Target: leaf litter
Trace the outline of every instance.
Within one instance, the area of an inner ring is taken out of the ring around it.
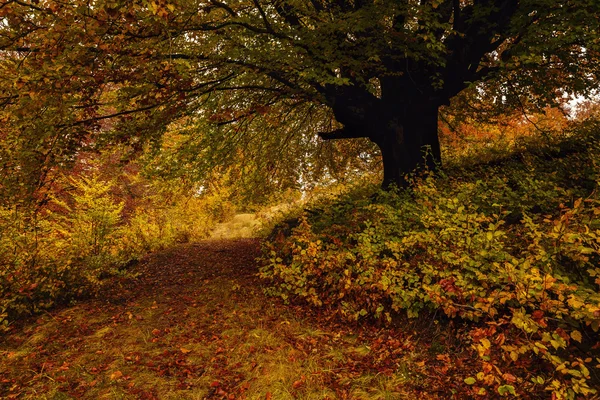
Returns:
[[[255,261],[260,252],[257,239],[222,239],[182,245],[148,256],[136,266],[141,275],[134,281],[117,281],[99,299],[79,303],[21,323],[0,340],[0,397],[29,399],[108,398],[137,399],[381,399],[448,398],[456,384],[459,390],[468,376],[469,355],[461,354],[460,344],[456,349],[446,328],[419,325],[407,320],[403,327],[384,328],[372,323],[349,324],[329,316],[327,311],[292,305],[264,296]]]

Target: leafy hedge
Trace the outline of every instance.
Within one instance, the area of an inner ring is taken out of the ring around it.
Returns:
[[[415,180],[414,191],[391,194],[381,193],[368,197],[364,188],[316,206],[320,211],[303,215],[290,235],[276,234],[265,246],[261,276],[270,282],[268,293],[290,301],[304,301],[319,307],[326,307],[349,319],[378,318],[391,323],[394,313],[406,313],[412,317],[442,311],[447,317],[467,321],[471,326],[467,336],[481,368],[463,379],[472,395],[539,395],[550,392],[558,399],[594,395],[599,384],[600,350],[600,192],[600,144],[596,134],[580,139],[571,139],[554,150],[519,155],[494,166],[471,167],[440,179],[430,175]]]

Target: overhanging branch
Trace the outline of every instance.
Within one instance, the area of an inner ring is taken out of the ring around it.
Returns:
[[[333,131],[327,132],[319,132],[318,134],[320,138],[324,140],[347,139],[352,139],[359,138],[368,137],[368,135],[356,129],[350,129],[345,127],[343,128],[337,129]]]

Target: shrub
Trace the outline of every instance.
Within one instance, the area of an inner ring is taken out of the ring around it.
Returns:
[[[63,186],[69,190],[57,192],[44,208],[0,208],[0,330],[7,330],[10,323],[20,317],[34,314],[78,297],[94,295],[113,277],[134,277],[126,267],[130,262],[150,252],[178,243],[205,239],[218,220],[225,218],[231,211],[227,204],[218,205],[218,197],[213,196],[208,199],[191,196],[176,188],[164,190],[147,185],[142,201],[132,202],[128,218],[124,217],[124,202],[116,199],[116,186],[114,182],[105,180],[92,171],[86,175],[64,179]]]
[[[211,230],[218,220],[213,216],[212,212],[203,199],[195,198],[185,198],[179,196],[169,201],[157,197],[148,205],[136,209],[124,229],[124,247],[135,257],[140,257],[144,254],[166,248],[175,244],[200,240],[209,236]]]
[[[6,329],[8,322],[20,316],[33,314],[75,297],[93,292],[99,288],[101,275],[116,274],[122,259],[117,247],[120,232],[119,227],[122,204],[114,202],[109,193],[111,185],[96,178],[70,179],[74,191],[67,201],[54,198],[45,210],[0,209],[0,262],[2,266],[0,274],[0,308],[2,312],[2,322]]]
[[[416,179],[412,192],[381,193],[367,197],[350,193],[320,207],[319,214],[304,214],[290,236],[272,235],[273,240],[265,243],[261,276],[271,282],[267,292],[288,301],[302,301],[331,309],[348,319],[377,318],[391,323],[393,314],[405,312],[411,317],[436,312],[471,323],[467,336],[481,368],[465,381],[473,395],[552,392],[556,398],[573,398],[596,393],[594,372],[600,366],[598,332],[600,325],[600,197],[596,187],[574,185],[572,179],[586,170],[586,179],[598,177],[598,148],[596,139],[590,138],[585,152],[561,153],[558,159],[526,154],[519,162],[509,161],[494,170],[473,169],[439,179],[429,175]]]
[[[89,177],[69,178],[69,182],[72,189],[71,196],[66,200],[54,199],[43,223],[47,226],[51,239],[61,247],[64,254],[64,258],[77,265],[77,270],[82,274],[84,279],[93,285],[99,285],[99,277],[103,275],[115,274],[118,266],[125,262],[119,243],[122,239],[121,218],[124,202],[117,202],[110,193],[114,184],[102,180],[95,175]]]

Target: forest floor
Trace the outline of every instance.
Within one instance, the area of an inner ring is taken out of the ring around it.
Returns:
[[[134,281],[115,282],[99,299],[83,301],[23,322],[0,340],[0,398],[47,399],[87,398],[92,399],[396,399],[450,398],[454,381],[462,383],[462,372],[468,369],[468,357],[464,345],[453,342],[453,334],[447,325],[443,328],[433,320],[413,322],[397,328],[384,328],[371,324],[348,324],[307,307],[286,305],[263,294],[262,284],[256,276],[259,245],[256,239],[222,239],[182,245],[146,257],[135,267],[140,276]]]

